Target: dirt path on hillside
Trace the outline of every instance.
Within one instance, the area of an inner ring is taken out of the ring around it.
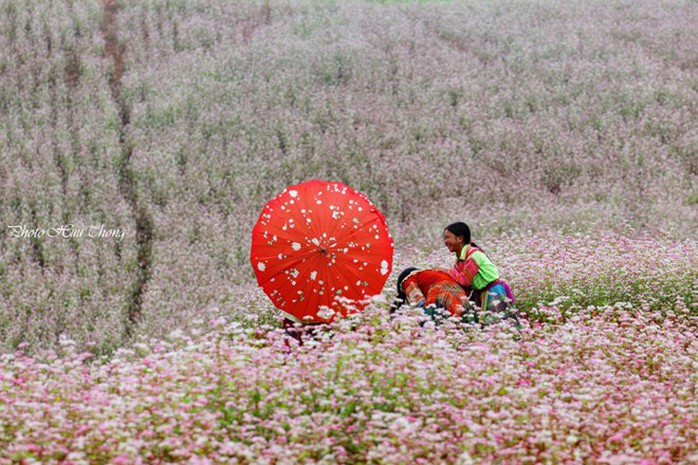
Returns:
[[[113,71],[109,78],[109,83],[112,94],[112,96],[117,102],[121,100],[121,84],[125,69],[125,48],[119,44],[117,26],[117,17],[120,6],[118,0],[103,0],[103,5],[104,13],[101,31],[105,44],[105,49],[106,55],[113,65]]]
[[[119,141],[121,148],[120,160],[117,164],[119,189],[130,208],[135,225],[135,234],[138,262],[138,273],[131,287],[131,292],[124,324],[123,338],[125,342],[132,338],[142,315],[143,302],[152,271],[151,263],[154,232],[154,226],[152,216],[145,205],[139,200],[135,177],[131,161],[134,150],[134,144],[127,136],[130,123],[130,109],[122,94],[122,83],[126,70],[126,46],[120,43],[118,31],[118,16],[121,6],[118,0],[103,0],[103,21],[101,27],[102,36],[105,43],[105,58],[109,60],[112,66],[109,82],[112,97],[120,116]]]

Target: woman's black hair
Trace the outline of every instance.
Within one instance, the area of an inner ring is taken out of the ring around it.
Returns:
[[[407,301],[407,298],[402,286],[403,281],[407,278],[407,276],[413,272],[418,270],[418,268],[412,267],[408,267],[401,272],[398,277],[397,282],[397,294],[396,298],[391,306],[391,311],[394,311]]]
[[[464,237],[464,243],[472,245],[474,247],[481,248],[471,240],[471,232],[469,227],[466,223],[462,222],[457,222],[449,225],[444,228],[444,231],[448,230],[457,237]]]

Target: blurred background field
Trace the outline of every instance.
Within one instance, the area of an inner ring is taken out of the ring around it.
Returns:
[[[0,352],[11,352],[21,345],[34,352],[60,347],[61,334],[99,356],[143,337],[163,337],[176,329],[187,331],[212,312],[241,321],[274,322],[272,306],[256,287],[248,259],[251,231],[264,203],[288,185],[315,178],[342,181],[368,195],[387,217],[397,249],[395,266],[447,266],[452,260],[439,240],[444,225],[464,220],[513,285],[522,309],[543,320],[550,301],[572,310],[624,301],[641,308],[696,317],[698,197],[698,6],[691,0],[648,1],[477,0],[452,2],[155,0],[132,2],[74,0],[69,2],[0,0],[0,224]],[[43,230],[69,225],[124,230],[124,238],[12,237],[10,225]],[[393,275],[384,294],[392,295]]]

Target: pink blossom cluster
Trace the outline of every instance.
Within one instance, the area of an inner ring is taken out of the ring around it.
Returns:
[[[520,295],[531,304],[563,299],[571,309],[620,301],[627,301],[646,311],[653,310],[674,311],[680,314],[698,316],[698,243],[693,240],[670,240],[661,234],[651,236],[644,234],[590,234],[562,235],[553,233],[539,238],[532,236],[520,241],[513,241],[513,245],[501,259],[505,272],[510,271],[516,275],[515,281]]]
[[[300,345],[281,330],[250,328],[219,318],[209,322],[215,329],[196,339],[173,333],[167,340],[139,344],[132,350],[121,349],[109,363],[101,363],[71,348],[71,341],[63,341],[64,354],[43,360],[27,357],[20,351],[0,357],[0,463],[365,463],[568,463],[651,464],[690,463],[698,459],[698,406],[695,401],[698,328],[684,317],[668,317],[659,322],[638,309],[623,303],[604,307],[602,311],[582,310],[562,323],[526,322],[520,333],[505,324],[486,330],[449,321],[427,323],[417,310],[404,307],[392,316],[383,304],[372,305],[361,314],[339,321]],[[560,313],[550,306],[551,317]]]

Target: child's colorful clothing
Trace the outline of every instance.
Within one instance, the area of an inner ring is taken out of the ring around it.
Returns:
[[[467,289],[476,290],[480,290],[499,278],[499,273],[496,267],[480,249],[468,245],[461,250],[460,256],[457,259],[453,269],[449,270],[449,274],[462,286]]]
[[[426,308],[432,306],[446,309],[452,316],[462,316],[465,310],[465,305],[468,299],[467,295],[464,290],[448,273],[438,270],[415,270],[406,277],[402,283],[402,287],[406,295],[409,302]]]
[[[480,249],[467,244],[462,250],[453,267],[448,273],[452,277],[469,292],[472,291],[475,303],[481,310],[480,320],[484,323],[492,322],[497,319],[494,315],[509,315],[509,308],[515,299],[508,284],[499,278],[499,273],[496,267]]]

